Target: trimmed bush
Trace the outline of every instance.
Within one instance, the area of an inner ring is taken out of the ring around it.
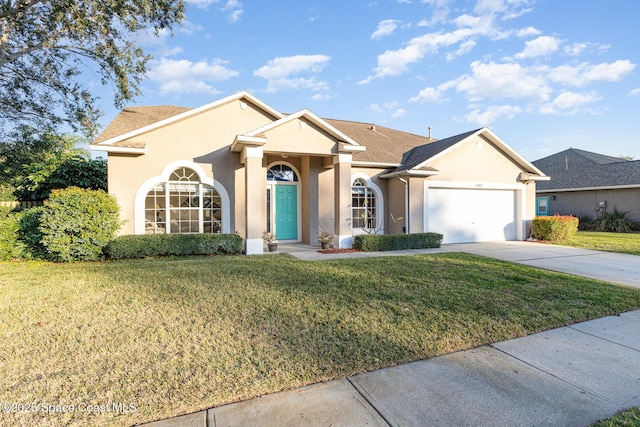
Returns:
[[[571,237],[577,232],[579,220],[573,216],[562,216],[557,215],[551,216],[535,217],[532,222],[532,234],[536,239],[555,242],[559,242]]]
[[[38,229],[42,235],[40,243],[44,250],[48,259],[60,262],[68,262],[76,260],[99,260],[103,255],[103,249],[113,238],[120,227],[119,208],[115,198],[102,190],[93,190],[70,187],[62,190],[53,190],[50,197],[45,203],[39,219],[40,224]]]
[[[398,250],[432,248],[437,248],[441,246],[443,235],[438,233],[426,232],[428,233],[402,234],[394,234],[382,235],[372,234],[358,235],[353,238],[353,244],[355,248],[366,252]]]
[[[106,256],[111,259],[141,258],[157,256],[213,255],[241,253],[243,246],[243,240],[239,235],[233,234],[150,234],[148,235],[126,235],[115,238],[106,246],[104,251]]]

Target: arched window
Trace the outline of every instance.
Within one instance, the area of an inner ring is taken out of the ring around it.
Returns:
[[[167,182],[160,183],[155,186],[147,193],[145,201],[145,233],[218,233],[222,231],[222,206],[221,199],[217,191],[210,185],[200,182],[199,176],[193,169],[186,167],[180,167],[171,173]]]
[[[298,180],[297,174],[295,172],[292,168],[284,164],[276,164],[268,169],[267,174],[267,181],[290,182],[297,182]]]
[[[368,187],[366,181],[360,177],[354,180],[352,187],[352,229],[363,229],[369,231],[376,231],[378,214],[377,209],[376,194],[372,189]]]

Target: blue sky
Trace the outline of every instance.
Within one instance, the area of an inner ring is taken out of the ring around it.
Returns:
[[[638,47],[640,2],[635,0],[362,0],[284,1],[188,0],[186,21],[171,34],[161,33],[159,39],[143,33],[135,38],[154,58],[136,105],[161,105],[200,106],[241,90],[248,90],[279,111],[291,113],[306,107],[321,117],[370,122],[426,136],[429,125],[435,138],[444,138],[486,125],[529,161],[572,147],[614,156],[627,155],[640,159],[640,51]],[[105,126],[117,113],[107,88],[98,88],[105,115],[100,122]]]

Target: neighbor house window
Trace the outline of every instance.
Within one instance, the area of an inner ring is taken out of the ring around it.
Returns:
[[[376,195],[374,191],[368,187],[366,181],[360,177],[354,180],[352,187],[352,228],[359,228],[367,230],[375,229],[377,224],[377,210]]]
[[[175,170],[170,176],[168,181],[158,184],[147,193],[145,204],[145,229],[147,233],[219,233],[222,229],[222,210],[221,199],[217,191],[211,186],[200,182],[198,175],[193,169],[182,167]]]
[[[536,199],[536,203],[537,207],[536,210],[536,214],[539,216],[548,216],[549,214],[549,197],[539,197]]]

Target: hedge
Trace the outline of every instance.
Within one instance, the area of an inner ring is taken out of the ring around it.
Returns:
[[[404,234],[392,234],[384,235],[370,234],[358,235],[353,238],[353,244],[355,248],[366,252],[398,250],[432,248],[439,248],[442,244],[443,234],[428,232],[426,233]]]
[[[243,246],[243,240],[239,235],[233,234],[149,234],[147,235],[125,235],[114,238],[105,248],[104,252],[107,257],[111,259],[141,258],[159,256],[211,255],[224,254],[234,254],[241,253]]]
[[[562,216],[557,215],[551,216],[535,217],[532,222],[532,233],[534,238],[541,240],[556,242],[562,241],[575,235],[578,229],[579,219],[573,216]]]

